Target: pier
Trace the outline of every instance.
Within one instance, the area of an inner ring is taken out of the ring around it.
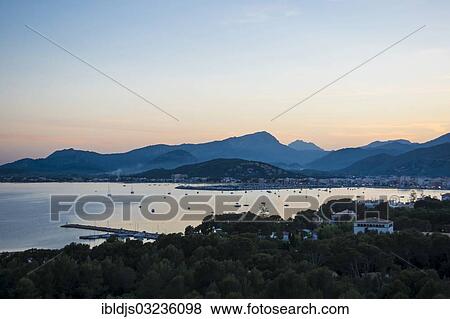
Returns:
[[[97,234],[93,235],[81,236],[78,238],[86,240],[107,239],[111,237],[128,238],[140,239],[155,240],[159,237],[159,234],[151,232],[130,230],[122,228],[115,228],[100,226],[89,225],[77,224],[66,224],[60,226],[63,228],[67,228],[88,230],[95,231],[104,232],[107,234]]]

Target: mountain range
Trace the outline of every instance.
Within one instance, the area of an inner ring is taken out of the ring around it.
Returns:
[[[407,175],[450,176],[450,171],[447,166],[448,155],[447,150],[450,140],[450,133],[424,143],[415,143],[405,140],[377,141],[358,147],[327,151],[312,143],[298,140],[286,145],[281,143],[271,134],[263,131],[227,139],[196,144],[167,145],[163,144],[152,145],[122,153],[103,154],[91,151],[68,149],[56,151],[45,158],[35,159],[27,158],[0,166],[0,177],[49,177],[60,176],[131,175],[157,169],[171,170],[181,166],[206,162],[217,159],[237,159],[268,164],[290,171],[313,171],[343,175]]]
[[[337,172],[343,175],[378,176],[387,176],[389,175],[402,176],[406,175],[411,176],[424,176],[431,177],[450,176],[450,143],[442,143],[434,146],[414,149],[414,150],[398,155],[390,155],[385,153],[372,156],[361,160]]]
[[[301,168],[305,164],[322,156],[326,152],[308,151],[298,151],[281,143],[273,136],[266,132],[258,132],[237,137],[233,137],[222,140],[196,144],[165,145],[165,144],[152,145],[122,153],[105,154],[89,151],[70,149],[59,150],[42,159],[24,159],[0,166],[0,175],[27,176],[58,176],[62,174],[78,175],[107,174],[133,174],[156,168],[173,168],[186,164],[197,163],[219,158],[237,158],[246,160],[273,163],[281,167],[285,166],[294,169]]]
[[[325,155],[304,165],[306,168],[311,169],[325,171],[334,171],[343,169],[352,165],[358,161],[378,155],[383,154],[395,156],[417,149],[430,147],[450,142],[450,133],[448,133],[425,143],[414,143],[404,140],[376,141],[364,146],[353,148],[345,148],[338,150],[329,152]]]

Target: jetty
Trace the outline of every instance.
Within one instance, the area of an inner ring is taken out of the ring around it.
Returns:
[[[65,224],[60,226],[63,228],[79,229],[103,232],[106,234],[98,234],[82,236],[78,237],[81,239],[86,240],[107,239],[111,237],[126,238],[131,238],[143,240],[145,239],[150,240],[156,240],[160,234],[151,232],[130,230],[122,228],[115,228],[100,226],[89,225],[77,224]]]

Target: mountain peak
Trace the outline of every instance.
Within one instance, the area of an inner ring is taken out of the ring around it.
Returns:
[[[311,142],[307,142],[300,139],[299,139],[290,143],[288,146],[296,150],[301,151],[324,151],[324,150],[315,144]]]
[[[73,148],[65,148],[67,149],[63,149],[57,150],[52,153],[48,156],[48,158],[52,158],[62,156],[69,154],[73,154],[77,152],[86,152],[79,150],[81,151],[76,150]]]
[[[405,139],[393,139],[395,140],[390,140],[382,141],[378,140],[370,143],[364,146],[361,147],[363,148],[373,148],[389,146],[402,145],[410,145],[414,144],[410,141]]]
[[[273,135],[266,131],[259,131],[257,132],[251,133],[240,136],[243,137],[251,137],[249,136],[258,137],[262,137],[276,139]]]
[[[248,140],[254,141],[257,142],[262,142],[279,143],[279,142],[275,136],[266,131],[260,131],[258,132],[252,133],[239,136],[231,138],[231,139]]]

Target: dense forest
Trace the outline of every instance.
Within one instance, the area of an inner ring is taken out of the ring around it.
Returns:
[[[353,235],[348,223],[312,226],[319,236],[318,240],[305,240],[292,229],[307,226],[301,218],[287,222],[274,218],[262,223],[252,221],[236,223],[222,220],[205,220],[198,228],[188,227],[185,234],[164,235],[152,243],[131,240],[123,242],[113,238],[93,249],[81,244],[71,244],[60,250],[34,250],[0,254],[0,298],[87,298],[110,297],[145,298],[421,298],[450,298],[450,238],[442,234],[423,234],[422,226],[428,230],[443,228],[450,218],[449,204],[429,199],[417,202],[417,207],[409,210],[409,218],[405,208],[392,211],[393,220],[400,224],[402,230],[391,235],[365,234]],[[272,239],[265,234],[273,231],[278,232],[284,230],[292,231],[289,240]]]

